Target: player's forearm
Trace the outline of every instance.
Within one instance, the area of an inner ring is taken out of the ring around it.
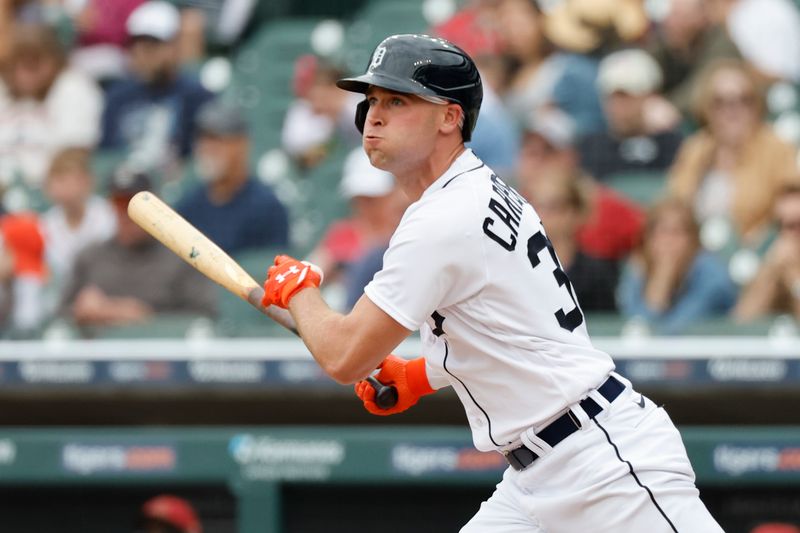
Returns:
[[[306,289],[299,293],[291,300],[289,308],[301,337],[311,353],[322,369],[335,380],[344,384],[353,383],[367,376],[389,352],[380,352],[367,345],[358,331],[356,322],[352,317],[335,312],[324,302],[318,289]]]

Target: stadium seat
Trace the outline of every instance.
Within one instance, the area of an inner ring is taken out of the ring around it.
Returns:
[[[604,184],[614,189],[630,199],[643,206],[651,205],[663,192],[666,184],[666,176],[664,172],[658,171],[628,171],[614,174],[606,177],[602,180]]]
[[[214,335],[213,324],[208,318],[195,315],[182,315],[160,314],[155,318],[145,323],[119,326],[96,328],[90,328],[87,332],[91,338],[100,339],[126,339],[149,338],[182,338],[200,329],[204,329],[209,336]]]
[[[292,83],[295,62],[298,57],[311,51],[310,36],[320,19],[314,18],[286,19],[264,25],[247,43],[242,45],[233,62],[234,72],[231,86],[223,96],[233,100],[243,107],[252,118],[250,126],[253,137],[253,153],[257,156],[269,149],[280,146],[280,135],[285,112],[293,98]]]
[[[354,72],[363,71],[367,64],[371,53],[379,42],[389,35],[401,33],[425,33],[428,29],[428,25],[423,15],[422,8],[423,1],[417,0],[372,0],[365,7],[354,19],[348,28],[346,34],[346,45],[345,64],[348,70]]]
[[[245,337],[257,336],[261,337],[291,336],[292,334],[260,313],[242,300],[222,287],[218,287],[218,302],[219,316],[216,326],[216,330],[220,336]],[[275,255],[288,252],[284,249],[268,247],[246,251],[235,256],[236,261],[259,283],[263,282],[267,270],[274,260]]]

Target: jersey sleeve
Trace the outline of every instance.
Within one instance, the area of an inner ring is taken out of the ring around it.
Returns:
[[[379,307],[405,328],[413,331],[418,329],[432,312],[463,300],[478,292],[486,283],[486,274],[480,240],[475,229],[470,227],[470,221],[433,203],[405,218],[394,235],[384,256],[383,268],[365,288],[365,294]]]

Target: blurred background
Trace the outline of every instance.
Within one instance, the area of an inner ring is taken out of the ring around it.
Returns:
[[[484,101],[470,148],[535,206],[574,285],[595,344],[615,357],[619,371],[669,411],[683,433],[703,499],[727,532],[740,533],[800,533],[800,178],[800,1],[788,0],[234,0],[0,0],[0,518],[0,530],[15,533],[80,532],[265,533],[457,531],[491,492],[505,465],[500,455],[474,452],[459,400],[447,390],[389,421],[368,416],[352,392],[326,379],[298,340],[198,274],[128,220],[124,209],[135,192],[153,189],[261,281],[276,252],[312,259],[326,270],[325,296],[334,308],[347,311],[375,272],[407,202],[391,175],[372,168],[362,153],[353,118],[359,96],[336,89],[335,79],[363,71],[376,44],[391,33],[427,33],[453,40],[475,59],[484,80]],[[419,342],[414,337],[399,348],[400,355],[419,356]]]

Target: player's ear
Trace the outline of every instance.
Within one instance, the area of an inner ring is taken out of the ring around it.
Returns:
[[[456,104],[449,104],[444,107],[440,128],[443,133],[448,134],[452,133],[454,131],[460,131],[460,125],[463,121],[463,111],[460,105]]]

